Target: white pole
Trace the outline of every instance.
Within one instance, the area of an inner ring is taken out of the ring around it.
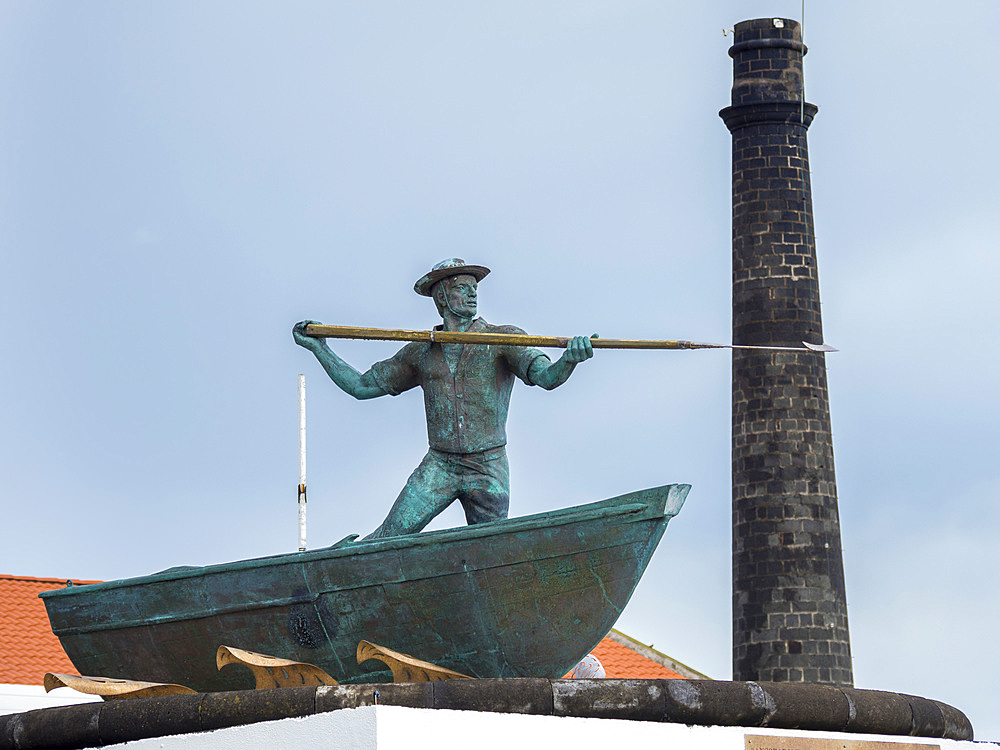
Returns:
[[[298,503],[299,551],[303,553],[306,549],[306,413],[305,390],[305,374],[298,374],[298,408],[299,426],[298,430],[299,440],[299,470]]]

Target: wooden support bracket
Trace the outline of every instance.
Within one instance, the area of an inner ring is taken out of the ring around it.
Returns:
[[[217,666],[220,670],[228,664],[237,664],[247,667],[254,675],[256,681],[255,690],[289,687],[335,685],[339,684],[333,677],[315,665],[261,654],[222,644],[217,651]]]
[[[412,682],[439,681],[455,679],[472,679],[470,676],[445,668],[436,665],[367,641],[362,639],[358,644],[357,655],[358,664],[371,659],[381,661],[391,669],[393,676],[393,682]]]
[[[68,687],[82,693],[101,696],[104,700],[108,700],[183,694],[195,694],[195,690],[181,685],[98,677],[51,673],[45,673],[43,683],[46,692],[62,687]]]

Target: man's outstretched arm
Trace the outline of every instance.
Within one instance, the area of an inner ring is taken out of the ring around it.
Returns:
[[[550,362],[544,357],[538,357],[532,364],[529,371],[529,377],[531,382],[546,389],[551,390],[566,382],[578,364],[593,357],[593,349],[590,339],[584,336],[579,336],[570,340],[564,354],[554,362]]]
[[[292,332],[295,343],[312,352],[335,384],[348,394],[358,399],[369,399],[388,394],[375,380],[370,371],[362,374],[332,351],[324,340],[305,335],[305,326],[317,321],[302,321],[294,326]]]

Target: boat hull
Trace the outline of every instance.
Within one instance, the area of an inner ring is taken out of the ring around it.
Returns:
[[[392,679],[378,662],[355,663],[358,640],[365,639],[475,677],[560,677],[607,634],[628,601],[671,517],[679,511],[690,486],[669,485],[560,511],[454,529],[359,542],[347,541],[326,549],[199,568],[174,569],[145,577],[69,588],[42,594],[52,627],[75,666],[83,674],[183,684],[203,692],[253,687],[249,671],[236,667],[216,671],[215,652],[223,644],[315,664],[342,682],[377,682]]]

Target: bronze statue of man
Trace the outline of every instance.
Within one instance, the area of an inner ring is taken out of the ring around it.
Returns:
[[[590,339],[582,336],[571,339],[564,354],[555,363],[543,352],[532,347],[415,342],[407,344],[391,358],[376,363],[363,375],[333,352],[323,340],[305,335],[304,328],[313,321],[302,321],[293,328],[294,342],[312,351],[335,384],[358,400],[399,394],[418,385],[423,389],[430,450],[409,478],[384,521],[368,538],[377,538],[418,532],[455,500],[461,501],[469,525],[508,517],[509,502],[509,471],[506,453],[506,421],[514,377],[550,390],[565,382],[579,363],[594,356]],[[493,326],[477,316],[477,286],[491,270],[454,257],[437,264],[413,286],[416,293],[433,298],[443,322],[434,330],[525,333],[514,326]]]

